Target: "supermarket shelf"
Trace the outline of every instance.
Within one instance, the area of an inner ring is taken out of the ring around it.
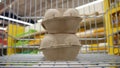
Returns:
[[[84,49],[84,51],[80,51],[84,54],[88,53],[86,54],[93,53],[106,53],[107,55],[108,51],[109,50],[98,50],[94,51],[96,50],[91,51],[87,51],[87,53]]]
[[[119,34],[120,32],[120,25],[117,29],[115,26],[112,30],[112,34],[107,35],[109,36],[113,36],[115,34]]]
[[[120,44],[114,44],[115,49],[116,48],[120,48]]]
[[[97,44],[102,43],[106,43],[106,40],[80,40],[80,42],[82,45],[91,44]]]
[[[75,34],[80,38],[102,38],[106,35],[105,34],[104,32],[94,33],[88,33],[84,32],[82,35],[80,31],[79,33]]]
[[[80,26],[83,27],[84,27],[84,25],[88,26],[89,24],[93,25],[92,24],[98,23],[96,24],[103,22],[103,15],[98,15],[100,16],[91,17],[83,19],[81,23],[80,21]],[[95,21],[96,21],[96,22],[95,23]]]
[[[19,40],[42,40],[40,39],[33,39],[29,38],[25,38],[23,39],[16,39]]]
[[[41,33],[41,35],[46,33],[46,31],[41,31],[43,32],[37,32],[30,34],[20,37],[18,37],[14,38],[18,40],[24,38],[22,39],[27,38],[34,37],[36,35],[40,35]]]
[[[106,37],[102,38],[81,38],[78,40],[104,40],[105,38]]]
[[[93,51],[89,51],[89,53],[106,53],[107,55],[108,51],[109,50],[97,50],[95,51],[94,49]]]
[[[37,44],[33,45],[25,45],[21,46],[23,45],[19,46],[15,46],[7,47],[8,48],[21,48],[19,49],[24,48],[39,48],[39,45],[41,44]]]
[[[41,44],[38,44],[34,45],[30,45],[18,46],[13,46],[9,47],[5,45],[6,46],[0,46],[0,49],[5,48],[21,48],[19,49],[24,48],[39,48],[39,45]]]
[[[30,46],[23,45],[25,46],[16,46],[13,48],[39,48],[39,46],[29,45]]]
[[[92,29],[86,30],[82,32],[77,32],[76,35],[81,38],[92,38],[99,37],[97,38],[102,37],[106,36],[105,35],[105,31],[104,27],[99,27],[101,28],[98,28],[94,29],[96,28]]]
[[[52,68],[61,67],[68,67],[66,68],[71,67],[78,67],[89,68],[89,67],[93,68],[100,67],[98,68],[109,67],[116,66],[120,66],[120,57],[118,56],[103,54],[79,54],[77,58],[75,59],[77,60],[71,61],[45,61],[45,60],[44,56],[40,54],[36,55],[24,54],[25,55],[21,54],[17,55],[16,53],[16,55],[6,56],[0,57],[0,63],[1,61],[0,65],[1,65],[0,67],[4,68],[8,68],[12,67],[17,68],[23,67],[28,68],[33,68],[48,67]],[[8,65],[5,65],[6,64]]]
[[[79,38],[79,40],[102,40],[106,38],[104,38]],[[41,40],[39,39],[18,39],[21,40]]]
[[[93,29],[90,27],[96,27],[95,22],[94,24],[89,25],[91,24],[90,23],[86,26],[81,26],[80,24],[80,29],[85,29],[83,30],[87,29],[85,30]],[[102,22],[98,23],[96,23],[97,24],[97,28],[100,28],[104,26],[104,23]]]
[[[115,33],[120,32],[120,25],[118,28],[116,27],[113,28],[113,33]]]
[[[115,55],[115,53],[116,51],[113,52],[114,48],[114,40],[113,42],[114,38],[115,37],[111,37],[115,35],[114,34],[118,33],[120,31],[120,27],[116,28],[113,24],[113,28],[112,25],[111,20],[112,22],[111,18],[111,14],[118,13],[116,12],[120,11],[120,7],[112,8],[113,7],[114,7],[118,4],[111,4],[111,7],[110,4],[110,0],[104,0],[104,9],[106,12],[105,17],[106,30],[107,32],[106,31],[107,39],[107,40],[108,45],[112,47],[109,48],[109,52],[107,53],[114,55]],[[118,26],[120,25],[118,24],[117,24]],[[110,41],[112,42],[108,42],[108,41]],[[107,10],[108,11],[106,11],[106,10]],[[117,29],[118,29],[118,30],[117,31]],[[108,40],[108,39],[109,39],[110,40]],[[119,67],[118,66],[118,68],[119,68]]]
[[[115,7],[117,8],[109,9],[108,13],[112,14],[117,12],[120,11],[120,7]]]
[[[100,43],[104,43],[106,39],[106,37],[102,37],[104,38],[79,38],[79,40],[81,43],[82,44],[87,44],[85,43],[89,44],[91,44],[94,43],[92,44]],[[41,40],[39,39],[18,39],[21,40]],[[32,46],[36,46],[34,45],[29,45]],[[39,45],[41,44],[36,44]],[[97,40],[99,41],[96,41]],[[91,42],[92,40],[92,43]],[[20,45],[20,47],[21,47],[21,46]]]
[[[102,43],[106,43],[106,37],[102,37],[104,38],[80,38],[80,40],[79,40],[82,45],[87,44],[95,44]]]
[[[7,45],[2,45],[4,46],[0,46],[0,50],[2,48],[7,48]]]

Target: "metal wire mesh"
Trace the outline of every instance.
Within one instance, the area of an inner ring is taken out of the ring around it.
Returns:
[[[119,68],[120,64],[119,56],[120,54],[120,45],[119,47],[120,39],[119,33],[120,29],[119,27],[120,23],[120,0],[92,0],[1,0],[0,3],[0,26],[2,27],[0,31],[1,35],[0,37],[2,41],[0,47],[0,67],[6,68],[9,67],[29,67],[27,68],[34,67],[57,67],[61,66],[66,67],[72,67],[93,68],[104,68],[117,67]],[[51,8],[56,8],[56,9],[60,8],[64,9],[73,8],[77,9],[79,12],[80,16],[83,19],[80,23],[78,32],[76,34],[80,40],[80,42],[82,46],[79,54],[75,61],[69,61],[57,62],[45,61],[44,57],[39,49],[40,47],[40,43],[44,36],[44,35],[48,33],[46,32],[41,25],[42,18],[43,20],[46,9],[47,10]],[[7,44],[3,43],[5,38],[7,38]]]

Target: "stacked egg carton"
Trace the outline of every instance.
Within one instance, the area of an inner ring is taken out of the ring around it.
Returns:
[[[45,12],[45,17],[42,23],[42,26],[48,31],[48,35],[47,33],[41,42],[41,44],[40,49],[42,50],[46,60],[56,61],[57,60],[64,61],[71,60],[75,60],[75,59],[79,52],[80,46],[81,46],[79,40],[75,34],[77,31],[79,27],[79,23],[82,19],[79,16],[79,14],[77,10],[72,8],[70,9],[69,9],[64,12],[64,9],[51,9],[47,10],[46,14]]]

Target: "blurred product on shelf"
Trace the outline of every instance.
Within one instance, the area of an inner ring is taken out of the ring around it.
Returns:
[[[29,40],[26,40],[22,41],[24,40],[19,40],[18,42],[13,45],[16,46],[21,46],[29,44]]]
[[[7,45],[7,40],[5,39],[0,38],[0,44],[5,45]]]
[[[77,36],[81,38],[85,38],[96,37],[96,36],[99,37],[103,37],[105,33],[104,30],[105,30],[102,26],[102,28],[93,29],[84,31],[85,32],[80,32],[76,33]]]
[[[7,36],[4,30],[0,30],[0,44],[7,45]]]
[[[106,45],[107,47],[107,43],[101,43],[97,44],[92,44],[88,46],[90,47],[89,50],[92,51],[97,51],[100,50],[98,51],[103,50],[107,50]]]
[[[28,30],[30,31],[20,34],[16,35],[16,37],[20,37],[31,34],[37,32],[36,30],[32,29]]]
[[[113,39],[114,37],[114,45],[119,45],[120,43],[120,32],[115,34],[114,33]]]
[[[114,7],[120,7],[120,1],[118,0],[117,0],[115,5],[117,5]]]
[[[39,39],[44,38],[44,35],[35,35],[35,39]]]
[[[39,45],[41,41],[40,39],[37,39],[29,41],[29,45],[32,45],[33,46],[38,44]]]
[[[112,15],[112,24],[115,24],[116,20],[115,15]]]
[[[120,11],[116,12],[118,13],[114,13],[110,16],[112,16],[112,21],[113,27],[120,27]]]
[[[93,32],[96,33],[104,32],[105,30],[105,28],[103,27],[95,29],[94,30]]]
[[[80,28],[79,30],[78,28],[78,32],[84,32],[86,30],[84,28]]]
[[[120,5],[120,1],[118,0],[111,0],[110,3],[111,7],[114,8],[119,7]]]
[[[97,15],[99,16],[94,16],[98,18],[95,19],[94,17],[87,17],[83,18],[83,19],[80,23],[80,27],[84,26],[85,24],[85,26],[90,25],[91,22],[91,25],[97,23],[99,23],[103,22],[103,16],[101,15]],[[95,21],[96,19],[96,22]]]
[[[29,45],[34,45],[32,46],[36,45],[39,45],[42,40],[44,36],[45,35],[35,35],[35,36],[34,40],[30,40],[29,43]]]
[[[23,51],[16,54],[38,54],[39,50],[25,50]]]

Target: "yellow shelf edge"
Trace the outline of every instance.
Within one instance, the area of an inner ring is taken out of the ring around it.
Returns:
[[[120,31],[120,25],[118,28],[116,27],[113,28],[113,33],[115,33],[119,31]]]
[[[116,8],[109,9],[108,13],[111,14],[115,13],[119,11],[120,11],[120,7],[116,7]]]

